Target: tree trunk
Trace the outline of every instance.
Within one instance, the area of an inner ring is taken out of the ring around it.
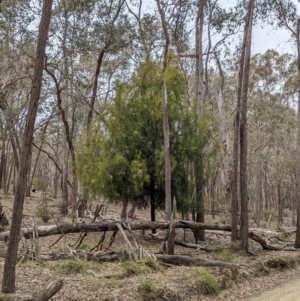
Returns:
[[[62,195],[61,214],[64,216],[68,215],[69,200],[68,197],[68,152],[66,140],[65,136],[65,132],[64,131],[63,146],[63,156],[62,175],[61,179],[62,191]]]
[[[278,226],[280,226],[282,224],[283,220],[283,205],[281,193],[281,186],[279,182],[277,184],[277,193],[278,209]]]
[[[257,223],[257,227],[260,227],[261,214],[262,202],[262,185],[261,176],[260,167],[258,166],[257,174],[256,179],[256,214],[257,218],[256,223]]]
[[[163,61],[163,67],[161,81],[162,96],[163,114],[163,124],[164,144],[165,178],[165,219],[170,222],[172,218],[172,206],[171,183],[171,173],[170,150],[170,139],[169,114],[168,100],[167,93],[167,89],[165,79],[165,71],[167,67],[168,61],[168,54],[170,39],[168,32],[167,22],[165,17],[165,13],[161,5],[160,0],[156,0],[157,5],[158,9],[161,19],[165,40],[164,52]],[[174,241],[175,231],[169,230],[168,238],[165,242],[165,248],[170,255],[174,253]]]
[[[197,100],[198,108],[198,117],[200,121],[203,117],[204,113],[204,99],[205,93],[204,78],[203,55],[203,38],[204,16],[204,8],[207,1],[198,1],[198,9],[196,21],[196,92],[195,90]],[[204,198],[203,175],[204,171],[202,162],[195,162],[196,186],[196,206],[197,210],[196,219],[197,222],[205,222],[204,205]],[[195,235],[196,240],[205,241],[205,230],[196,230]],[[199,155],[196,160],[202,161],[203,155],[203,150],[199,148]]]
[[[3,189],[4,194],[5,193],[6,181],[6,146],[5,148],[6,144],[4,140],[2,143],[1,152],[1,160],[0,177],[0,189]]]
[[[267,167],[264,171],[264,193],[265,205],[265,209],[268,210],[270,209],[269,203],[270,205],[270,199],[269,201],[270,197],[268,192],[268,188],[267,171]]]
[[[250,64],[251,48],[252,26],[253,17],[255,0],[251,0],[249,1],[247,17],[245,27],[245,45],[244,43],[245,51],[244,72],[242,88],[241,110],[240,119],[240,183],[241,205],[241,225],[240,232],[241,246],[244,250],[248,251],[248,237],[249,233],[248,228],[249,228],[248,221],[248,203],[247,162],[247,115],[248,111],[247,108],[248,88],[249,82]]]
[[[156,208],[155,191],[155,182],[153,176],[151,176],[150,185],[150,205],[151,217],[151,221],[155,221],[156,219],[155,212]],[[156,231],[154,228],[152,231],[153,234],[157,232]]]
[[[26,189],[29,166],[28,166],[32,148],[32,142],[35,122],[42,84],[43,67],[45,56],[45,51],[48,35],[49,27],[51,16],[52,0],[44,0],[43,2],[42,15],[39,30],[36,55],[34,73],[30,96],[23,139],[22,143],[20,163],[15,194],[12,218],[11,234],[8,241],[8,255],[5,262],[3,277],[2,290],[3,293],[15,293],[15,282],[16,264],[19,240],[19,235],[21,227],[24,200]]]
[[[297,136],[296,155],[296,190],[297,210],[297,214],[296,229],[297,227],[295,242],[295,248],[300,248],[300,18],[298,19],[297,28],[297,50],[298,58],[297,56],[298,78],[298,109],[297,114],[298,112],[297,119]]]
[[[120,213],[121,220],[125,220],[127,219],[127,215],[128,201],[123,201],[123,204],[121,214]]]

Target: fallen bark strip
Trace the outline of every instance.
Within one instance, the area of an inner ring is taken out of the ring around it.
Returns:
[[[162,262],[164,263],[177,265],[196,266],[214,267],[229,268],[239,268],[239,265],[232,264],[228,263],[213,261],[208,261],[198,258],[194,258],[189,256],[179,255],[164,255],[156,254],[157,259]]]
[[[58,280],[58,281],[51,282],[46,288],[32,295],[27,295],[7,294],[0,294],[0,301],[46,301],[50,299],[61,289],[63,284],[62,280]]]

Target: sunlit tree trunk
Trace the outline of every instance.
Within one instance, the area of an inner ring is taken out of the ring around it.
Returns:
[[[240,233],[241,247],[247,251],[248,249],[248,231],[249,227],[248,222],[248,199],[247,166],[248,143],[247,138],[247,112],[248,114],[247,105],[248,91],[249,79],[250,67],[251,45],[252,28],[252,24],[254,9],[255,0],[250,0],[248,6],[248,11],[246,21],[244,34],[245,36],[244,43],[243,47],[245,48],[245,61],[240,63],[244,65],[244,71],[242,85],[241,111],[240,118],[239,136],[240,140],[240,184],[241,206],[241,220]]]

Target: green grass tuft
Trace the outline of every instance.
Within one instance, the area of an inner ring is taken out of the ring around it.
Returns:
[[[152,271],[157,271],[162,269],[158,262],[156,260],[149,258],[144,258],[144,259],[136,261],[125,261],[122,265],[123,269],[125,270],[125,274],[129,276],[137,275],[140,274],[144,273],[148,273]]]
[[[166,287],[158,287],[148,280],[143,280],[138,286],[138,293],[139,293],[141,297],[140,301],[168,301],[183,300],[178,295]]]
[[[101,264],[89,261],[70,259],[66,259],[68,260],[60,260],[53,263],[49,263],[48,266],[51,269],[59,273],[64,274],[74,274],[78,273],[85,274],[87,270],[100,271],[101,269]]]
[[[218,260],[224,262],[233,262],[234,258],[234,251],[232,250],[233,249],[220,247],[213,251],[212,255],[213,259]]]
[[[193,269],[192,269],[190,274],[187,278],[186,280],[188,285],[198,293],[206,295],[217,295],[220,290],[220,285],[218,282],[216,277],[207,270],[204,268],[195,268]]]

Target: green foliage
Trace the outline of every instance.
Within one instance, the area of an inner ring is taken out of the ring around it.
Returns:
[[[138,66],[130,82],[117,82],[115,96],[112,103],[106,106],[106,119],[101,118],[87,137],[81,137],[77,157],[79,178],[92,193],[106,197],[112,201],[123,202],[133,201],[140,202],[149,199],[152,190],[157,206],[164,206],[164,160],[161,82],[161,67],[159,63],[152,60],[148,55],[146,60]],[[195,180],[192,175],[195,163],[200,166],[198,178],[204,183],[206,178],[211,174],[215,160],[215,146],[207,146],[210,139],[208,127],[208,120],[205,116],[200,120],[197,111],[197,105],[195,99],[188,99],[185,77],[180,68],[177,58],[170,54],[168,67],[165,74],[169,106],[170,140],[172,190],[177,202],[177,209],[187,213],[191,208],[191,200],[195,186]],[[202,150],[206,147],[205,157]]]
[[[49,209],[46,205],[41,205],[36,207],[36,216],[46,223],[52,218],[53,218],[54,214],[55,214],[53,210]]]
[[[233,250],[229,248],[224,248],[221,247],[217,248],[213,251],[212,256],[214,259],[225,262],[233,262],[234,258],[234,254]]]
[[[226,213],[220,213],[219,216],[219,223],[224,224],[228,223],[227,222],[228,216]]]
[[[199,293],[206,295],[217,295],[220,289],[220,286],[215,276],[208,271],[204,268],[194,268],[189,275],[186,280],[188,285],[190,286]]]
[[[129,276],[137,275],[140,274],[144,273],[148,273],[152,271],[156,271],[161,270],[161,267],[157,261],[153,259],[147,258],[144,259],[136,261],[125,261],[122,265],[123,269],[125,270],[125,274]]]
[[[78,246],[77,250],[87,250],[89,247],[90,246],[86,243],[82,243]]]
[[[48,267],[57,272],[63,274],[71,274],[80,273],[84,274],[87,270],[94,270],[98,271],[101,270],[101,265],[94,262],[85,261],[83,260],[68,259],[66,260],[60,260],[53,263],[48,265]]]
[[[166,287],[158,287],[148,280],[143,280],[138,286],[138,293],[140,294],[141,298],[142,301],[166,301],[181,300],[181,298],[175,293]]]

